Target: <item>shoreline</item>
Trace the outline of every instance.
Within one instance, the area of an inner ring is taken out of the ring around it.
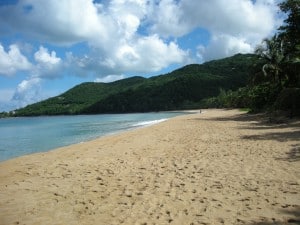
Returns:
[[[251,116],[237,110],[203,110],[207,113],[191,114],[175,117],[154,125],[131,130],[60,148],[46,152],[23,156],[0,162],[0,224],[150,224],[272,224],[276,222],[283,224],[299,220],[300,200],[299,150],[300,144],[300,121],[294,121],[288,124],[267,124],[259,120],[259,116]]]
[[[175,116],[187,114],[189,112],[181,111],[172,112],[157,112],[158,117],[156,120],[155,117],[156,113],[147,113],[143,116],[144,113],[136,113],[140,119],[134,120],[135,113],[127,114],[87,115],[67,116],[67,119],[64,119],[65,126],[62,130],[57,126],[50,124],[47,126],[47,121],[54,119],[54,124],[57,123],[58,118],[64,118],[62,116],[50,117],[46,116],[46,122],[42,121],[42,124],[46,124],[46,126],[42,126],[38,128],[42,130],[47,129],[49,125],[52,129],[52,133],[50,133],[51,139],[46,135],[40,135],[40,132],[36,132],[37,129],[33,124],[32,128],[33,132],[27,128],[29,135],[18,135],[6,137],[5,133],[5,129],[1,129],[0,133],[4,135],[0,138],[0,142],[3,141],[3,144],[0,150],[1,154],[0,161],[1,162],[22,156],[37,153],[47,152],[57,148],[66,147],[74,144],[83,143],[103,137],[120,133],[158,123],[164,119],[169,119]],[[32,124],[39,123],[42,117],[34,117]],[[82,133],[77,127],[80,122],[86,131]],[[93,127],[95,123],[99,125],[93,132],[89,131],[89,126]],[[117,118],[124,115],[130,119],[127,121]],[[18,140],[14,145],[14,138],[16,138],[19,136],[21,141]],[[104,122],[104,120],[107,116],[110,117],[108,123]],[[41,142],[34,137],[38,136],[44,140]],[[24,144],[28,147],[25,148],[20,144],[24,140],[25,140]],[[79,121],[74,121],[74,117],[76,117],[79,116]],[[7,126],[17,127],[16,124],[10,124]],[[59,132],[63,134],[59,136],[55,134]],[[95,120],[98,116],[101,122]],[[69,125],[74,127],[72,129],[68,129]],[[18,125],[20,123],[14,118],[14,119]],[[19,118],[27,120],[32,118]],[[120,123],[113,122],[117,119]],[[0,124],[1,125],[5,128],[6,124]],[[49,134],[49,132],[41,131],[44,133]],[[86,117],[92,119],[81,119]],[[14,128],[15,132],[19,131],[15,128]],[[33,143],[43,143],[37,145]],[[58,124],[62,123],[58,120]],[[68,134],[73,132],[73,135]]]

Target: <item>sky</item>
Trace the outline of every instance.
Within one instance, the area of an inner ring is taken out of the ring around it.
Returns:
[[[83,82],[108,82],[133,76],[142,76],[147,77],[167,73],[188,64],[199,63],[231,56],[238,53],[251,53],[263,39],[272,36],[282,21],[277,5],[280,0],[96,0],[0,0],[0,112],[16,109],[47,98],[58,95]]]

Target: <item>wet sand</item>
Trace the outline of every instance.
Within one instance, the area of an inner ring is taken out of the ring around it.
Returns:
[[[71,224],[131,224],[239,224],[260,225],[283,224],[300,224],[300,120],[288,121],[288,123],[273,124],[265,122],[265,118],[255,115],[248,115],[237,110],[202,110],[203,113],[181,116],[169,120],[156,125],[102,138],[88,142],[74,145],[43,153],[25,156],[0,163],[0,224]]]

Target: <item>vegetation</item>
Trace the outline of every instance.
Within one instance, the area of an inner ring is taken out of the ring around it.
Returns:
[[[7,112],[0,112],[0,118],[3,118],[10,117],[14,114]]]
[[[15,111],[15,116],[25,116],[73,114],[121,113],[128,112],[141,112],[182,109],[186,109],[202,107],[203,99],[218,95],[221,90],[235,90],[245,85],[249,79],[251,68],[253,64],[263,64],[257,55],[249,54],[244,55],[239,54],[229,58],[208,62],[201,65],[193,64],[184,67],[167,74],[149,78],[137,77],[133,77],[110,83],[83,83],[73,88],[61,95],[26,107]]]
[[[280,9],[287,14],[285,24],[278,29],[278,33],[269,39],[264,39],[261,45],[257,46],[255,53],[261,58],[264,63],[260,64],[254,65],[252,75],[250,81],[246,87],[241,88],[236,91],[225,91],[220,92],[219,96],[204,100],[207,107],[246,107],[255,112],[265,110],[289,110],[291,116],[296,115],[300,115],[300,44],[300,0],[287,0],[279,4]]]

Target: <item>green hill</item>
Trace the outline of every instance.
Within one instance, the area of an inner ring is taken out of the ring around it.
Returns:
[[[87,114],[108,113],[143,112],[152,111],[185,109],[199,107],[203,99],[218,95],[221,89],[228,90],[234,90],[240,87],[245,86],[250,76],[253,65],[259,63],[258,57],[251,54],[239,54],[225,59],[211,61],[200,65],[196,64],[188,65],[170,73],[149,78],[137,77],[133,77],[109,83],[83,83],[58,96],[27,106],[24,108],[16,110],[15,116],[57,115]]]

